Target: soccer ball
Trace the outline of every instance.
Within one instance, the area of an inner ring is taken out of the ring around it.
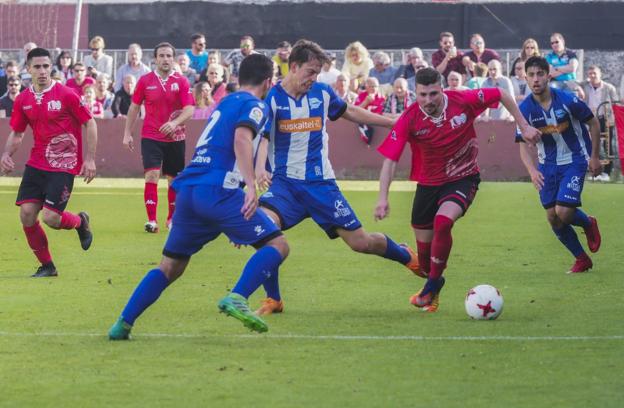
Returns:
[[[479,320],[494,320],[501,314],[503,307],[503,298],[498,289],[490,285],[484,284],[470,289],[467,294],[465,300],[465,308],[467,313],[472,319]]]

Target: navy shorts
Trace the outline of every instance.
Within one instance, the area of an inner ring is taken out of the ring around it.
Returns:
[[[245,194],[241,189],[224,189],[219,186],[201,185],[181,186],[177,191],[176,208],[172,221],[172,227],[164,247],[163,254],[171,258],[180,259],[187,259],[197,252],[207,243],[215,239],[223,232],[235,244],[259,246],[282,234],[276,225],[262,210],[258,209],[250,220],[245,220],[241,212]]]
[[[26,166],[19,188],[15,205],[19,205],[30,202],[38,202],[42,203],[43,207],[60,214],[64,211],[67,205],[73,189],[74,175],[66,172],[54,172],[46,171]]]
[[[185,141],[163,142],[145,138],[141,138],[141,150],[143,166],[145,171],[153,170],[162,168],[162,174],[173,177],[177,176],[177,174],[185,168]]]
[[[539,193],[541,203],[545,209],[551,208],[557,205],[568,207],[581,207],[581,194],[583,189],[587,165],[586,163],[573,163],[565,165],[539,165],[538,170],[544,175],[544,185]]]
[[[340,191],[335,180],[311,181],[295,180],[280,176],[274,176],[272,183],[268,191],[260,197],[260,205],[278,214],[283,231],[291,228],[298,224],[306,218],[311,217],[326,233],[332,239],[338,238],[337,229],[352,231],[360,228],[361,224],[348,202]]]

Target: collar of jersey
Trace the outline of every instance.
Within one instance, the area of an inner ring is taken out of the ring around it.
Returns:
[[[442,113],[437,118],[430,115],[419,105],[419,108],[421,111],[425,116],[427,118],[432,122],[438,126],[446,120],[446,112],[448,105],[448,97],[443,91],[443,94],[444,104]]]
[[[52,80],[51,83],[51,85],[43,90],[41,92],[37,93],[34,88],[34,85],[31,84],[29,88],[32,93],[36,95],[42,95],[46,93],[52,89],[56,84],[57,82],[56,80]]]

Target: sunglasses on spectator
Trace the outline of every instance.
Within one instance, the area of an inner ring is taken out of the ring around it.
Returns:
[[[485,43],[482,41],[473,41],[472,44],[475,45],[482,45]]]
[[[200,42],[202,43],[194,43],[198,46],[206,46],[206,43],[204,42]]]
[[[249,44],[242,44],[241,43],[240,48],[251,48],[251,45]]]

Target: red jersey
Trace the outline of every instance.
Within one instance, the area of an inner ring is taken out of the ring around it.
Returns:
[[[88,76],[86,76],[82,84],[80,85],[77,84],[75,78],[72,78],[68,79],[65,85],[66,86],[72,89],[80,96],[82,96],[84,92],[83,91],[86,86],[90,85],[94,85],[97,83],[96,82],[92,77]]]
[[[365,110],[366,109],[374,113],[381,114],[383,113],[384,104],[386,99],[382,96],[380,94],[376,94],[373,100],[370,104],[366,106]],[[364,91],[359,94],[356,99],[354,104],[357,106],[360,106],[368,96],[368,93]]]
[[[183,76],[177,73],[173,73],[165,79],[160,78],[154,71],[140,77],[134,93],[132,96],[132,102],[138,105],[145,104],[145,116],[142,131],[142,137],[164,142],[171,142],[185,139],[185,126],[181,125],[176,128],[175,133],[173,137],[169,137],[159,132],[159,128],[165,123],[179,116],[183,108],[190,105],[194,105],[193,97],[188,80]]]
[[[478,148],[473,122],[486,108],[498,106],[501,96],[500,90],[496,88],[461,91],[444,91],[444,109],[440,121],[425,114],[417,103],[410,106],[401,116],[390,133],[377,150],[384,156],[394,161],[399,160],[406,143],[409,142],[412,153],[412,166],[410,178],[424,185],[437,186],[478,173],[479,169],[477,164]]]
[[[77,175],[82,167],[82,125],[92,118],[91,113],[73,90],[53,80],[50,87],[37,95],[32,86],[20,93],[15,100],[10,125],[14,132],[23,133],[29,124],[33,130],[34,142],[27,165],[41,170],[55,172],[65,172]]]

